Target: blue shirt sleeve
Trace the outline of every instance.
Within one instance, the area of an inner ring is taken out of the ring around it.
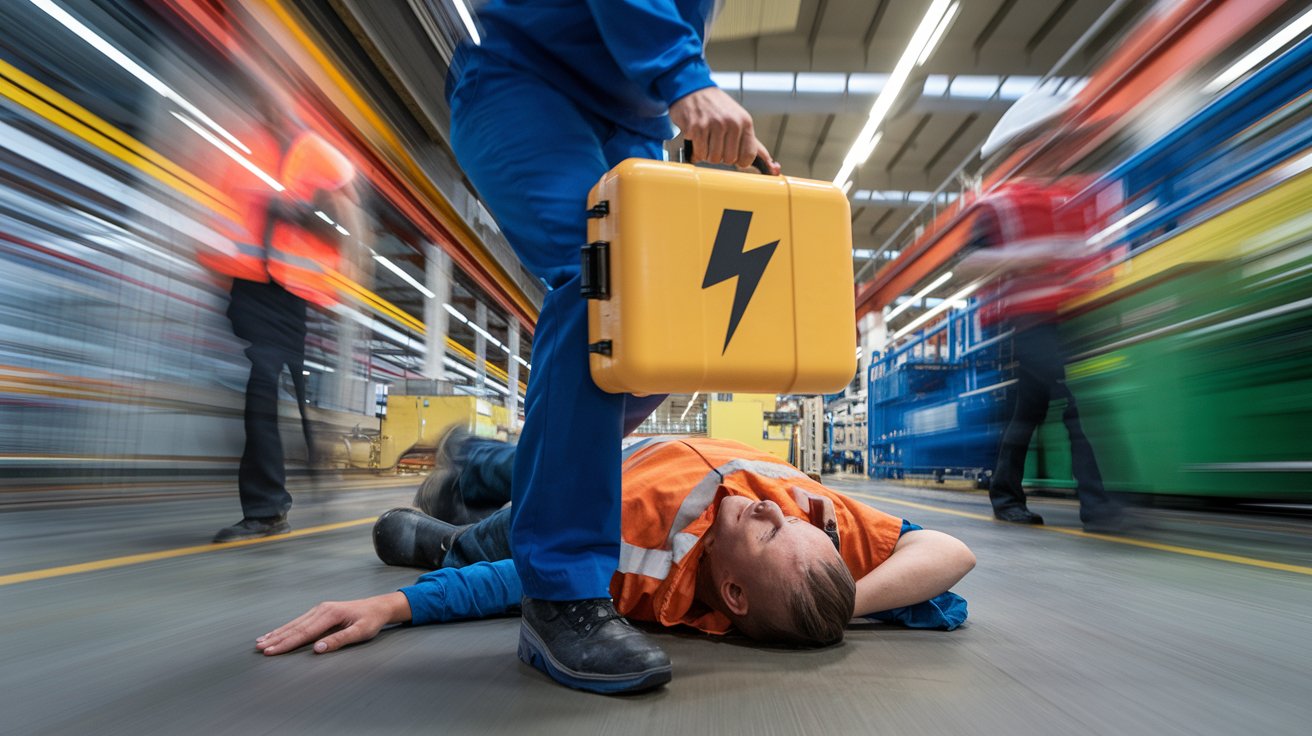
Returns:
[[[701,34],[679,14],[675,0],[586,0],[607,48],[625,75],[643,88],[648,95],[670,104],[696,90],[715,86],[710,77],[710,70],[704,58]]]
[[[413,585],[399,589],[409,601],[412,615],[411,624],[418,625],[446,622],[455,620],[486,617],[503,614],[518,606],[522,597],[522,587],[512,560],[506,559],[493,562],[479,562],[462,568],[442,568],[423,575]]]
[[[898,623],[909,628],[932,629],[951,631],[960,626],[968,617],[967,603],[963,597],[951,592],[945,592],[927,601],[912,605],[869,614],[863,617],[890,623]]]

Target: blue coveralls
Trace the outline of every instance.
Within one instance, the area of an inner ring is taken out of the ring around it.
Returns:
[[[662,143],[672,132],[666,112],[669,104],[696,90],[713,86],[701,43],[712,0],[493,0],[479,10],[482,46],[465,45],[458,54],[446,87],[452,113],[451,142],[460,163],[524,264],[549,286],[535,331],[532,369],[525,404],[526,418],[514,467],[512,541],[514,560],[525,595],[548,601],[608,597],[610,579],[618,563],[620,532],[620,442],[663,398],[606,394],[594,385],[588,368],[586,304],[579,294],[580,247],[586,242],[586,193],[609,168],[629,157],[661,158]]]

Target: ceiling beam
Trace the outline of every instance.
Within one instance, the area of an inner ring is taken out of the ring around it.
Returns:
[[[1003,2],[974,40],[972,47],[975,53],[977,61],[983,47],[1001,24],[1014,5],[1016,4],[1017,0],[1004,0]]]
[[[1048,17],[1041,26],[1031,37],[1025,45],[1025,51],[1028,56],[1032,55],[1039,45],[1043,42],[1062,19],[1075,5],[1076,0],[1063,0]]]
[[[833,123],[835,119],[836,115],[830,114],[826,118],[819,133],[808,161],[808,174],[814,179],[814,166]]]
[[[932,114],[925,114],[920,120],[900,147],[889,161],[885,167],[885,172],[891,172],[896,165],[910,148],[912,148],[916,139],[930,121]]]
[[[872,235],[884,224],[887,219],[893,215],[894,210],[890,209],[881,217],[876,222],[870,229],[869,232]]]
[[[926,164],[923,170],[926,176],[939,161],[964,133],[978,118],[978,114],[970,114],[948,138],[943,145]]]
[[[819,34],[823,18],[826,11],[829,0],[818,0],[817,6],[812,21],[807,43],[808,59],[809,61],[808,68],[814,68],[814,58],[816,42]]]
[[[786,112],[781,119],[779,128],[774,147],[770,149],[772,155],[777,160],[782,147],[784,138],[788,125],[790,117]]]
[[[891,0],[879,0],[876,7],[875,12],[863,36],[862,46],[864,50],[865,63],[868,65],[870,60],[870,50],[873,40],[883,16]]]

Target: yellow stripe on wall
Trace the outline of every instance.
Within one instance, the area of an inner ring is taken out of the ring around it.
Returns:
[[[13,66],[0,59],[0,95],[8,98],[76,137],[192,199],[201,205],[232,219],[238,217],[232,202],[227,196],[184,168]]]

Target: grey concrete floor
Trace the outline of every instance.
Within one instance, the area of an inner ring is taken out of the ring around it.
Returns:
[[[774,650],[676,632],[658,635],[674,661],[675,681],[659,691],[632,697],[602,697],[562,689],[515,659],[516,619],[389,630],[372,642],[328,655],[302,651],[267,659],[254,651],[253,639],[322,600],[357,598],[398,588],[418,573],[383,566],[373,557],[367,524],[240,548],[216,549],[155,561],[0,586],[0,732],[7,734],[399,734],[411,733],[672,734],[703,732],[738,734],[1305,734],[1312,715],[1312,576],[980,519],[988,510],[983,496],[848,480],[834,486],[887,499],[874,505],[961,538],[975,550],[980,565],[956,590],[970,601],[969,625],[952,633],[914,631],[876,624],[855,624],[840,647],[806,652]],[[216,529],[237,519],[233,498],[207,496],[130,503],[20,508],[0,512],[0,575],[203,544]],[[1154,510],[1128,538],[1306,567],[1312,564],[1312,523],[1295,519]],[[331,483],[298,491],[292,522],[299,528],[362,519],[408,501],[414,480]],[[1055,527],[1075,528],[1075,506],[1067,501],[1036,499],[1032,505]]]

